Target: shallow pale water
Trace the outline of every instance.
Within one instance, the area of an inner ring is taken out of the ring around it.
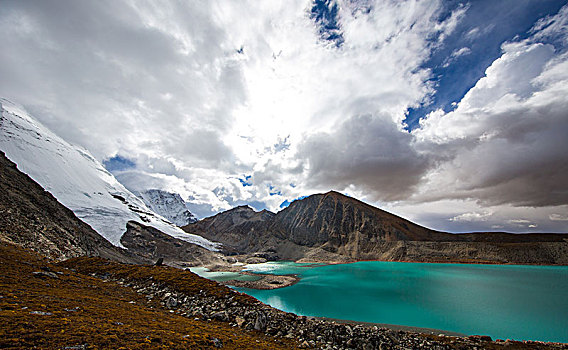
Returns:
[[[190,271],[202,277],[220,282],[232,280],[247,281],[255,281],[260,279],[262,277],[251,275],[247,275],[236,272],[225,272],[209,271],[209,269],[202,267],[191,267]]]
[[[292,261],[280,261],[276,262],[272,261],[270,262],[254,264],[249,264],[244,266],[243,271],[252,272],[258,274],[274,274],[278,275],[295,274],[300,274],[308,269],[315,267],[322,266],[326,266],[326,264],[316,263],[296,263]]]
[[[504,339],[568,342],[568,267],[493,265],[398,263],[394,262],[363,262],[315,267],[284,262],[246,266],[251,271],[276,274],[297,274],[302,280],[293,286],[272,290],[254,290],[238,288],[264,302],[280,309],[302,315],[440,329],[467,334],[481,334]]]

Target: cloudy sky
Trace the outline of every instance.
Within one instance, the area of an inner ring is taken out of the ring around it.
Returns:
[[[568,232],[568,7],[565,0],[448,0],[206,1],[0,0],[0,96],[23,105],[38,119],[68,141],[85,147],[131,190],[157,188],[179,193],[200,218],[245,202],[256,208],[276,211],[297,197],[335,189],[427,226],[452,231]]]

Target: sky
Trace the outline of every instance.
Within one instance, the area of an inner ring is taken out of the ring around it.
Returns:
[[[243,204],[276,212],[299,197],[336,190],[431,228],[448,231],[568,232],[568,6],[566,0],[421,0],[366,0],[206,1],[62,0],[20,1],[0,0],[0,96],[22,105],[40,121],[69,142],[85,147],[131,191],[155,188],[181,194],[192,212],[201,218]]]

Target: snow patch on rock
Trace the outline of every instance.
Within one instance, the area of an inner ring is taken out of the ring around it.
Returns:
[[[139,192],[137,194],[151,210],[167,219],[172,223],[180,227],[196,222],[197,218],[188,210],[185,203],[179,194],[156,189],[151,189]]]

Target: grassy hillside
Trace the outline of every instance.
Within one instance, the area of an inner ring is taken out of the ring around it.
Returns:
[[[55,264],[39,255],[11,244],[0,242],[0,348],[81,349],[85,348],[142,349],[191,349],[214,348],[222,345],[224,349],[256,348],[261,349],[284,349],[295,348],[295,343],[288,339],[276,339],[252,330],[237,329],[224,322],[200,320],[181,316],[162,307],[158,300],[148,301],[144,296],[119,283],[106,281],[64,267],[74,265],[78,269],[89,267],[93,269],[105,264],[111,264],[116,268],[115,272],[145,279],[153,276],[158,280],[167,280],[186,290],[202,290],[214,293],[215,283],[181,271],[168,268],[114,264],[99,258],[80,258],[61,265]],[[252,298],[240,294],[235,296],[245,302],[255,302]]]

